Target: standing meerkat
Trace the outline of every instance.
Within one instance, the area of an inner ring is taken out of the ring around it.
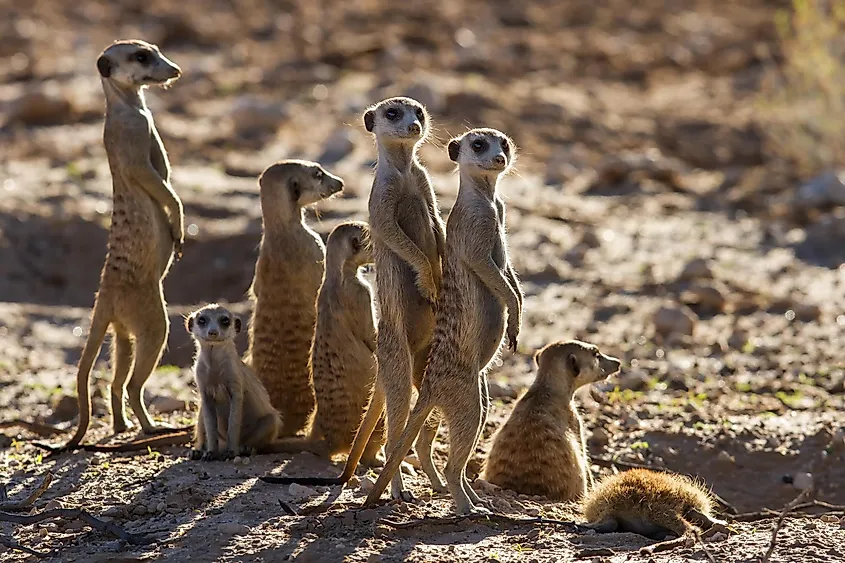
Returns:
[[[377,370],[375,316],[370,285],[360,275],[360,268],[373,261],[368,226],[365,222],[343,222],[333,229],[327,240],[325,277],[317,300],[317,321],[311,353],[311,370],[317,404],[316,411],[309,436],[286,438],[279,441],[277,451],[297,452],[305,450],[327,458],[349,452],[374,386]],[[371,467],[383,462],[376,457],[383,443],[383,422],[380,422],[367,444],[360,462]]]
[[[602,354],[596,346],[575,340],[550,344],[535,354],[535,362],[538,372],[534,382],[524,396],[520,398],[507,421],[495,434],[482,478],[496,485],[529,495],[541,495],[557,501],[579,500],[587,492],[590,470],[583,425],[572,396],[579,387],[603,380],[618,372],[621,364],[618,359]]]
[[[715,511],[712,496],[693,480],[686,476],[643,469],[633,469],[607,477],[600,481],[586,496],[583,501],[584,515],[590,523],[586,524],[600,533],[621,532],[636,533],[661,542],[642,549],[644,553],[655,553],[684,545],[699,537],[700,528],[706,531],[719,531],[729,535],[732,531],[725,522],[712,517]],[[671,534],[678,536],[675,540],[661,541]]]
[[[106,110],[103,140],[113,181],[113,210],[106,257],[93,310],[91,326],[78,367],[77,386],[80,419],[77,431],[68,443],[58,450],[73,449],[80,444],[90,424],[91,410],[89,383],[90,373],[109,327],[113,329],[112,349],[113,381],[111,387],[111,405],[114,433],[120,433],[129,428],[124,402],[124,393],[128,390],[129,403],[145,434],[153,434],[171,430],[154,424],[143,402],[143,387],[159,361],[167,339],[169,323],[161,284],[174,258],[180,259],[184,237],[182,203],[170,185],[170,166],[165,149],[145,101],[144,90],[149,86],[166,87],[181,76],[181,69],[163,55],[155,45],[139,40],[115,41],[103,51],[96,62],[106,99]]]
[[[194,312],[186,318],[185,326],[196,342],[197,353],[194,370],[200,401],[200,408],[191,458],[207,460],[232,458],[237,455],[260,452],[277,439],[282,423],[278,411],[271,405],[269,397],[261,382],[249,366],[244,364],[237,352],[234,340],[242,326],[241,320],[225,308],[216,304],[210,304]]]
[[[250,295],[255,303],[249,330],[249,349],[247,361],[255,371],[269,394],[272,404],[281,413],[283,422],[280,437],[293,436],[308,426],[310,416],[315,406],[315,397],[308,366],[316,319],[316,301],[324,273],[325,247],[319,235],[305,223],[304,208],[342,191],[344,181],[330,173],[317,163],[299,160],[283,160],[272,165],[263,171],[259,179],[263,232]]]
[[[397,445],[389,451],[389,458],[364,504],[371,505],[377,503],[389,480],[397,473],[401,462],[431,411],[436,408],[444,415],[449,431],[449,456],[445,471],[446,480],[458,514],[485,513],[490,511],[479,505],[481,500],[471,487],[466,476],[467,461],[474,451],[486,418],[489,402],[486,371],[501,349],[504,336],[510,349],[515,352],[521,322],[522,292],[508,255],[505,227],[505,207],[497,190],[499,179],[510,167],[515,157],[515,150],[509,138],[496,129],[472,129],[450,142],[448,148],[449,158],[459,164],[460,185],[456,201],[448,217],[443,282],[438,301],[436,323],[431,351],[417,402]]]
[[[262,480],[275,483],[299,483],[315,485],[342,485],[351,478],[383,413],[386,417],[388,448],[394,447],[408,419],[413,385],[419,386],[427,359],[434,327],[434,303],[441,281],[441,259],[445,246],[444,228],[434,192],[427,172],[416,156],[418,148],[428,135],[430,118],[424,107],[412,98],[397,97],[384,100],[365,111],[363,118],[365,128],[376,137],[378,161],[369,202],[370,227],[380,312],[377,343],[378,371],[375,389],[354,441],[343,472],[338,478],[288,477],[264,476]],[[446,490],[443,480],[432,461],[431,447],[439,421],[433,416],[420,433],[417,450],[422,468],[436,491]],[[396,473],[391,484],[392,498],[411,500],[411,494],[405,490],[401,474]]]

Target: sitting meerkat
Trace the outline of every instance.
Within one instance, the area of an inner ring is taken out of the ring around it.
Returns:
[[[278,452],[308,451],[327,458],[343,453],[349,453],[374,386],[377,369],[375,316],[370,285],[360,276],[360,267],[373,263],[368,224],[356,221],[341,223],[332,230],[327,241],[325,277],[317,300],[317,318],[311,354],[311,370],[317,404],[315,416],[308,436],[281,439],[275,447]],[[369,439],[360,462],[370,467],[382,464],[378,454],[384,440],[383,417]]]
[[[310,352],[316,319],[316,301],[324,273],[325,247],[320,236],[305,223],[304,208],[339,193],[343,187],[342,179],[331,174],[316,162],[297,160],[283,160],[272,165],[263,171],[259,179],[263,232],[250,295],[255,304],[249,329],[249,348],[246,361],[255,371],[270,395],[271,403],[281,413],[283,421],[280,437],[293,436],[307,427],[316,402],[309,369]]]
[[[644,469],[632,469],[609,477],[600,481],[586,496],[583,501],[584,514],[588,521],[587,525],[600,533],[621,532],[633,532],[661,542],[640,550],[646,553],[654,553],[685,545],[699,535],[699,527],[706,531],[718,531],[728,534],[732,532],[724,522],[713,517],[714,503],[709,493],[689,477]],[[678,536],[675,540],[663,541],[671,534]]]
[[[242,328],[241,320],[225,308],[216,304],[210,304],[192,313],[186,320],[186,328],[196,341],[197,353],[194,370],[200,398],[200,410],[196,428],[192,458],[206,460],[222,458],[226,459],[239,455],[266,451],[268,446],[275,441],[281,427],[281,416],[271,404],[267,392],[251,368],[244,364],[237,352],[234,339]]]
[[[579,387],[603,380],[618,372],[620,368],[620,360],[601,353],[596,346],[575,340],[549,344],[534,355],[538,372],[534,383],[518,401],[506,423],[496,432],[482,477],[489,482],[528,495],[541,495],[557,501],[567,501],[579,499],[585,494],[591,477],[582,421],[573,401],[573,394]]]
[[[124,400],[127,390],[130,405],[145,434],[173,431],[166,426],[154,424],[143,402],[144,385],[158,363],[167,340],[169,325],[162,285],[173,260],[181,257],[184,238],[183,205],[170,184],[170,163],[143,93],[148,86],[166,87],[181,76],[181,68],[165,57],[155,45],[139,40],[115,41],[103,51],[96,62],[106,100],[103,140],[113,181],[113,207],[107,254],[101,275],[92,315],[91,326],[78,366],[77,381],[79,424],[74,436],[62,447],[42,446],[54,451],[78,448],[87,432],[92,416],[89,385],[90,373],[109,327],[113,330],[111,404],[114,433],[121,433],[129,428]]]

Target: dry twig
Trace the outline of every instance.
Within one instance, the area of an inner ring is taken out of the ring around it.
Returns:
[[[845,515],[845,505],[838,505],[818,500],[814,500],[798,504],[792,508],[791,512],[813,508],[822,508],[826,509],[820,514],[830,514]],[[767,519],[779,515],[781,511],[765,508],[759,511],[742,513],[731,516],[732,520],[744,522],[750,522]]]
[[[36,422],[32,422],[19,419],[15,419],[13,420],[0,422],[0,429],[19,427],[23,428],[41,436],[46,437],[56,435],[64,432],[64,430],[54,426]]]
[[[30,555],[40,558],[45,558],[54,555],[50,552],[40,552],[20,544],[16,541],[14,539],[0,536],[0,544],[12,550],[18,550]]]
[[[813,488],[807,488],[796,498],[784,507],[772,531],[772,536],[768,550],[766,552],[760,560],[760,563],[768,563],[775,549],[778,534],[788,513],[796,508],[811,492]]]
[[[0,511],[13,512],[28,509],[37,499],[41,497],[48,488],[52,481],[52,473],[47,472],[42,481],[30,494],[27,498],[17,501],[10,501],[0,502]]]
[[[148,539],[145,535],[131,534],[111,522],[102,521],[82,509],[66,509],[62,508],[45,511],[29,515],[23,515],[0,511],[0,521],[28,525],[55,518],[74,519],[80,519],[93,528],[110,534],[133,545],[142,545],[151,543],[155,540]]]

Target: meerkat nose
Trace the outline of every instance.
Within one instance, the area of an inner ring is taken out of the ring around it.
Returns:
[[[410,134],[414,134],[418,135],[421,131],[421,127],[419,123],[415,121],[415,122],[410,125],[409,124],[408,130]]]
[[[504,166],[505,166],[506,162],[504,155],[499,154],[501,155],[497,155],[494,157],[494,161],[497,165]]]
[[[213,329],[208,331],[208,336],[211,337],[215,338],[218,337],[219,334],[217,330],[213,330]]]

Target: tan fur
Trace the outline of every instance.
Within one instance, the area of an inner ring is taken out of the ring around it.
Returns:
[[[448,218],[443,282],[437,305],[436,325],[429,359],[416,405],[396,447],[389,450],[389,458],[366,502],[371,505],[377,502],[389,479],[398,474],[399,465],[432,409],[437,408],[445,418],[449,429],[449,459],[444,471],[458,514],[488,512],[466,478],[466,463],[474,451],[486,418],[489,401],[486,371],[499,351],[505,334],[510,348],[515,352],[521,319],[522,291],[517,281],[508,255],[505,231],[504,205],[497,191],[498,179],[509,169],[514,157],[513,144],[503,133],[491,129],[474,129],[449,143],[449,157],[459,163],[460,187],[456,202]]]
[[[506,423],[496,433],[483,475],[484,479],[499,486],[528,495],[541,495],[557,501],[567,501],[579,499],[585,494],[591,478],[583,424],[573,400],[573,394],[581,386],[605,379],[619,370],[620,362],[615,358],[601,354],[595,346],[577,341],[551,343],[535,355],[538,373],[532,386],[518,401]]]
[[[343,182],[316,163],[297,160],[285,160],[269,166],[259,178],[263,231],[254,279],[249,293],[255,304],[249,331],[249,350],[246,361],[252,366],[268,392],[272,403],[282,415],[283,425],[279,437],[290,437],[307,428],[315,405],[315,397],[308,366],[316,319],[316,300],[324,273],[325,248],[321,238],[304,222],[304,207],[330,197],[343,189]]]
[[[372,263],[372,249],[369,238],[369,226],[363,222],[344,222],[335,227],[328,237],[326,255],[326,272],[317,301],[317,321],[311,353],[311,369],[317,404],[315,416],[308,436],[283,439],[276,446],[276,451],[282,452],[309,451],[328,458],[349,452],[374,386],[377,369],[375,317],[370,286],[360,275],[360,267]],[[370,438],[361,460],[366,465],[371,467],[384,463],[376,457],[383,443],[383,421],[382,420]]]
[[[632,532],[657,540],[664,540],[670,533],[678,536],[678,540],[671,540],[650,546],[643,551],[653,553],[679,546],[698,534],[700,528],[706,529],[715,526],[726,530],[724,522],[713,518],[714,504],[710,494],[693,480],[686,476],[641,469],[634,469],[602,479],[583,500],[585,518],[589,521],[589,526],[600,532]]]
[[[430,119],[424,107],[410,98],[389,98],[368,109],[364,115],[365,128],[376,136],[378,163],[369,202],[370,227],[380,310],[377,344],[378,368],[376,386],[341,475],[336,478],[290,477],[264,476],[261,480],[274,483],[299,483],[315,485],[334,485],[346,483],[352,476],[383,413],[386,417],[388,447],[397,442],[408,418],[413,385],[419,386],[426,363],[434,326],[433,302],[441,282],[441,257],[446,243],[442,221],[428,174],[417,158],[417,150],[428,134]],[[443,480],[432,461],[431,448],[440,420],[433,416],[421,433],[417,445],[417,452],[423,469],[435,490],[446,490]],[[411,499],[410,493],[404,489],[401,474],[397,473],[391,484],[393,498]]]
[[[124,394],[128,389],[129,402],[145,433],[152,434],[170,429],[154,425],[142,401],[144,385],[158,363],[167,339],[169,327],[162,286],[174,254],[179,259],[183,242],[183,211],[181,201],[170,185],[170,167],[167,155],[144,99],[144,89],[151,85],[166,86],[181,75],[180,68],[162,55],[156,46],[142,41],[117,41],[104,50],[97,62],[106,99],[106,113],[103,139],[113,180],[114,203],[106,257],[92,315],[91,328],[78,366],[77,387],[80,418],[77,431],[64,448],[74,448],[81,443],[91,421],[91,406],[88,385],[91,370],[110,325],[114,332],[112,343],[113,380],[111,390],[114,433],[125,431],[130,425],[125,413]]]
[[[259,452],[275,441],[281,428],[281,416],[271,404],[267,392],[251,368],[244,364],[237,352],[234,339],[241,330],[241,320],[227,309],[216,304],[211,304],[192,313],[186,320],[186,327],[196,341],[197,353],[194,369],[200,400],[200,410],[195,433],[192,457],[196,459],[227,459],[238,455]]]

